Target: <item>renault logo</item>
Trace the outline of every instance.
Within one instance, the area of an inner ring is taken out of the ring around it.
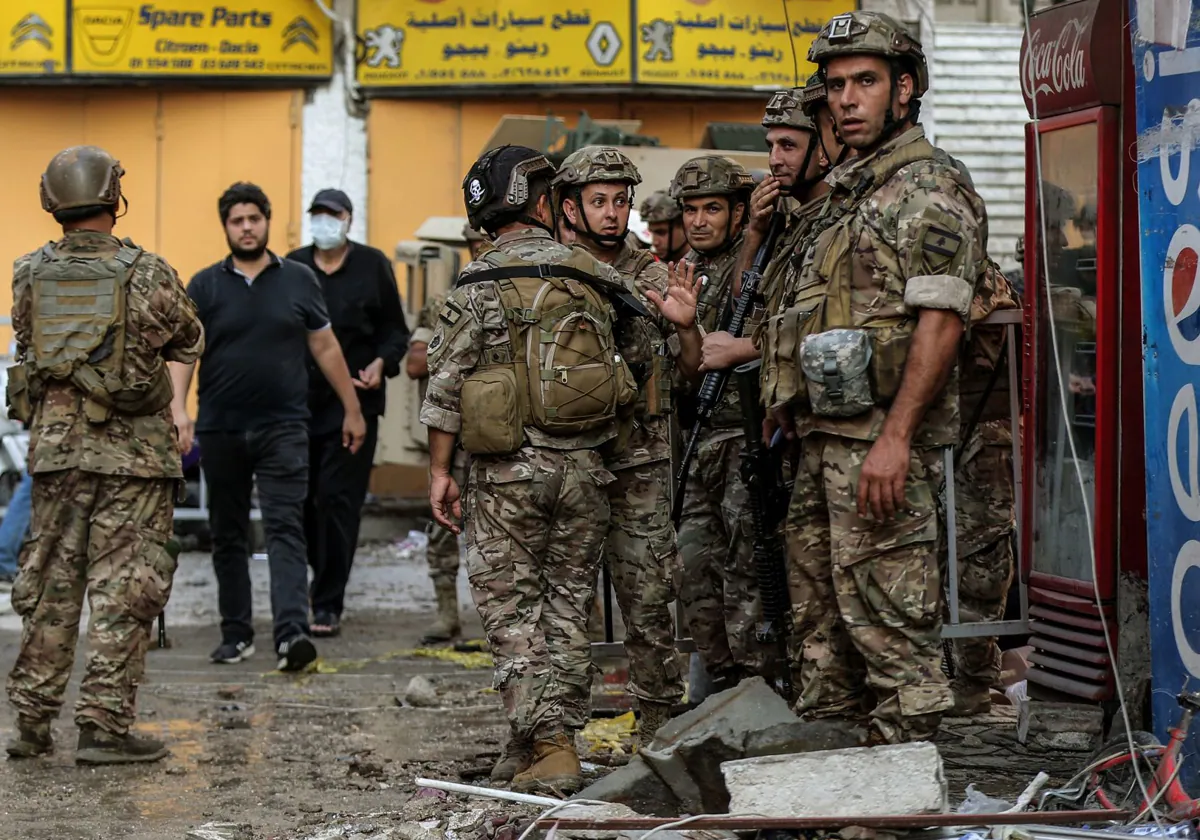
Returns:
[[[10,34],[13,39],[10,45],[10,50],[15,50],[22,45],[28,43],[37,43],[42,45],[48,50],[53,50],[51,39],[53,31],[49,24],[39,15],[35,13],[30,13],[21,18],[13,28]]]

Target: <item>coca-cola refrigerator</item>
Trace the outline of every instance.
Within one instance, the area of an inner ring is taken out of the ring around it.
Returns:
[[[1033,14],[1021,55],[1022,87],[1032,121],[1026,131],[1025,310],[1022,425],[1021,573],[1027,586],[1032,652],[1028,677],[1032,696],[1106,701],[1113,697],[1113,665],[1102,622],[1107,622],[1115,648],[1119,651],[1118,596],[1124,578],[1145,579],[1144,470],[1142,436],[1139,275],[1137,271],[1135,165],[1122,151],[1132,142],[1132,103],[1127,99],[1129,42],[1121,27],[1128,16],[1122,0],[1076,0]],[[1134,247],[1122,248],[1122,237],[1132,234]]]

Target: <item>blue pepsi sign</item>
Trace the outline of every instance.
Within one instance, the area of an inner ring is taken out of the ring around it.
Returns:
[[[1200,159],[1200,30],[1188,28],[1192,0],[1130,0],[1136,94],[1138,183],[1142,303],[1149,585],[1154,724],[1162,740],[1181,713],[1174,698],[1190,679],[1200,689],[1200,413],[1197,394],[1200,367]]]

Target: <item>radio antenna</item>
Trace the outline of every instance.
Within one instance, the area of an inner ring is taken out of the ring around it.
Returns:
[[[798,59],[796,50],[795,39],[790,20],[790,16],[788,10],[788,0],[781,0],[785,21],[787,28],[787,35],[793,59],[794,84],[793,87],[799,87],[800,85],[798,66]]]

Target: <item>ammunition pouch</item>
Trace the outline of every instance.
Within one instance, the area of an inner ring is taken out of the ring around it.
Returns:
[[[516,371],[510,366],[479,369],[464,379],[461,394],[461,443],[464,450],[473,455],[507,455],[516,452],[524,442],[524,427]]]
[[[864,329],[833,329],[805,338],[800,348],[800,366],[807,381],[809,397],[813,413],[819,416],[836,417],[853,417],[869,411],[876,403],[872,393],[869,370],[873,356],[870,338]]]
[[[6,390],[6,401],[9,418],[18,421],[27,426],[32,418],[34,397],[31,391],[31,384],[27,365],[23,362],[19,362],[8,368]]]

